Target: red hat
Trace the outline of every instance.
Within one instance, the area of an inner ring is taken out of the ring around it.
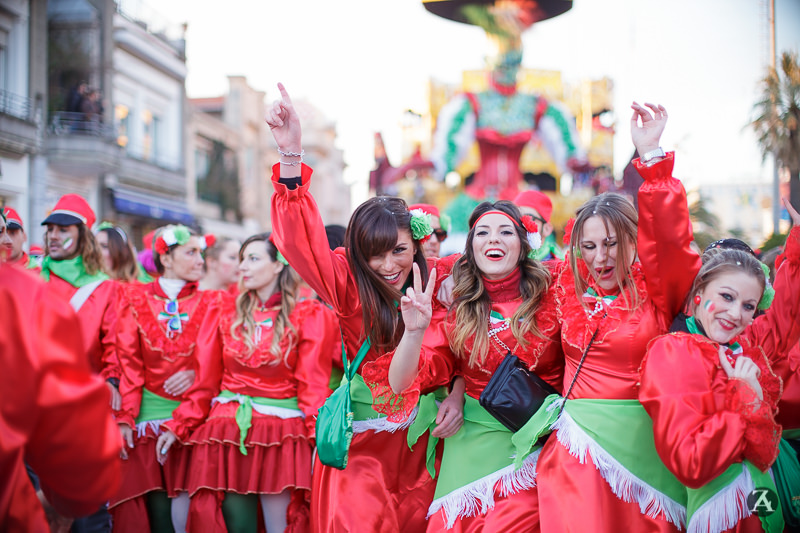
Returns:
[[[434,205],[428,204],[418,203],[420,204],[414,204],[409,206],[409,211],[417,209],[421,209],[423,212],[432,216],[440,217],[440,213],[438,208]]]
[[[29,250],[29,254],[32,255],[44,255],[44,248],[40,245],[32,245]]]
[[[42,225],[53,224],[64,226],[81,224],[85,224],[89,229],[93,226],[96,220],[95,213],[84,198],[75,194],[66,194],[60,198],[47,218],[42,223]]]
[[[3,210],[3,214],[6,220],[7,226],[10,229],[24,229],[21,217],[19,215],[13,208],[6,206]]]
[[[553,209],[551,199],[542,192],[533,190],[527,190],[519,193],[514,200],[515,204],[520,207],[525,206],[535,209],[549,224]]]

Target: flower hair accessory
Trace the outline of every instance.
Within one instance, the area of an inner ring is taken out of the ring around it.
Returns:
[[[774,299],[775,295],[775,290],[770,282],[769,275],[769,267],[765,264],[761,262],[761,267],[764,273],[765,277],[765,287],[764,292],[757,306],[757,310],[764,310],[768,309],[771,305]]]
[[[412,238],[415,240],[421,240],[423,241],[433,233],[433,228],[431,222],[431,216],[423,211],[422,209],[415,209],[410,211],[411,217],[410,223]]]
[[[538,225],[530,215],[523,215],[521,218],[522,224],[527,233],[527,240],[532,250],[536,250],[540,248],[542,244],[541,234],[540,234]]]
[[[214,246],[216,242],[216,237],[212,234],[205,234],[201,240],[200,243],[201,250],[205,251],[206,249]]]
[[[439,217],[440,221],[440,226],[444,231],[449,233],[451,229],[452,225],[452,220],[449,215],[445,213],[441,213]]]
[[[564,230],[563,244],[567,246],[570,245],[571,237],[575,222],[575,218],[571,218],[567,223]]]
[[[289,266],[289,263],[280,251],[277,251],[277,261],[286,266]]]
[[[155,241],[155,251],[160,255],[166,254],[169,250],[173,246],[186,244],[191,237],[191,233],[187,227],[182,225],[171,225],[163,229],[157,237]]]

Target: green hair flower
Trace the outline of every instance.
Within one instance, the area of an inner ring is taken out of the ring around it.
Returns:
[[[97,226],[96,230],[99,231],[106,229],[113,229],[114,225],[110,222],[107,221],[103,221]]]
[[[277,261],[281,263],[286,266],[289,266],[289,264],[285,257],[284,257],[280,251],[276,250],[277,254]]]
[[[441,213],[439,219],[440,217],[440,225],[442,230],[449,233],[451,228],[452,222],[451,217],[445,213]]]
[[[764,273],[766,282],[765,289],[761,299],[757,305],[757,309],[762,310],[768,309],[771,305],[774,299],[775,295],[775,291],[770,282],[769,277],[770,273],[769,268],[765,263],[761,263],[761,268]]]
[[[421,240],[429,236],[433,233],[433,228],[431,222],[431,216],[423,211],[422,209],[415,209],[410,211],[411,217],[410,223],[412,238],[415,240]]]
[[[183,225],[176,225],[173,230],[173,232],[177,240],[177,244],[181,245],[185,244],[189,241],[191,237],[191,233],[187,227]]]

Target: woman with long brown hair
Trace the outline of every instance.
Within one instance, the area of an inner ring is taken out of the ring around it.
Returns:
[[[294,493],[310,491],[315,419],[318,409],[330,392],[331,350],[339,347],[339,335],[334,313],[320,302],[312,299],[298,301],[299,277],[280,254],[267,232],[249,237],[239,249],[240,292],[235,302],[227,300],[214,340],[206,349],[220,352],[223,364],[221,392],[213,401],[207,420],[191,436],[193,470],[189,473],[188,490],[193,495],[201,488],[223,493],[221,508],[227,530],[233,532],[257,531],[259,503],[267,532],[283,532],[287,525],[287,506]]]
[[[302,163],[301,131],[299,118],[284,87],[279,84],[282,99],[271,108],[267,120],[282,155],[280,164],[273,168],[272,222],[276,244],[299,274],[337,314],[348,361],[357,359],[360,352],[365,363],[396,347],[404,328],[397,304],[410,278],[413,264],[427,280],[428,267],[420,243],[433,230],[422,214],[412,214],[402,199],[390,197],[372,198],[359,206],[352,215],[345,235],[345,247],[332,251],[328,248],[325,228],[314,200],[308,192],[312,170]],[[319,531],[417,532],[424,529],[426,510],[433,496],[434,483],[426,468],[427,456],[423,442],[409,450],[407,433],[414,416],[393,423],[372,408],[372,395],[361,377],[359,369],[350,382],[353,415],[352,436],[347,463],[343,470],[319,463],[315,466],[311,507],[312,530]],[[444,408],[449,414],[440,426],[449,426],[459,414],[448,401]]]
[[[480,203],[470,217],[465,252],[453,266],[454,302],[450,310],[430,305],[431,284],[420,299],[419,283],[401,301],[406,331],[396,351],[368,365],[364,372],[380,410],[393,417],[414,405],[420,390],[447,384],[458,374],[466,380],[464,423],[457,433],[445,441],[435,497],[428,511],[427,531],[537,531],[539,526],[538,503],[535,486],[536,463],[541,446],[526,446],[518,449],[511,438],[515,435],[478,402],[491,378],[508,356],[515,356],[556,390],[560,389],[563,372],[554,302],[548,291],[550,272],[539,261],[529,257],[537,233],[532,218],[524,219],[515,205],[507,201]],[[391,391],[386,390],[387,375]]]
[[[102,222],[95,233],[96,238],[103,261],[103,271],[113,279],[123,282],[131,282],[139,280],[142,273],[135,257],[135,252],[123,229],[107,222]]]

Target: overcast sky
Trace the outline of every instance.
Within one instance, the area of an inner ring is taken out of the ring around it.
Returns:
[[[460,83],[462,70],[482,68],[488,48],[483,30],[430,15],[419,0],[227,0],[223,3],[207,0],[170,0],[153,6],[174,22],[187,22],[187,91],[190,97],[221,95],[227,91],[227,75],[243,75],[271,101],[277,96],[276,82],[282,81],[295,98],[305,98],[337,123],[338,144],[345,152],[347,181],[364,183],[373,164],[372,147],[374,131],[383,132],[393,164],[399,164],[399,125],[404,109],[426,110],[425,89],[428,78],[450,83]],[[690,186],[705,182],[771,180],[772,166],[763,166],[753,136],[746,128],[769,55],[765,0],[575,0],[571,12],[532,27],[524,36],[523,67],[560,70],[565,83],[607,76],[614,80],[616,117],[615,170],[618,174],[632,151],[629,134],[630,100],[656,101],[666,106],[671,116],[662,143],[665,149],[677,149],[676,174]],[[800,48],[800,0],[777,0],[779,50]]]

